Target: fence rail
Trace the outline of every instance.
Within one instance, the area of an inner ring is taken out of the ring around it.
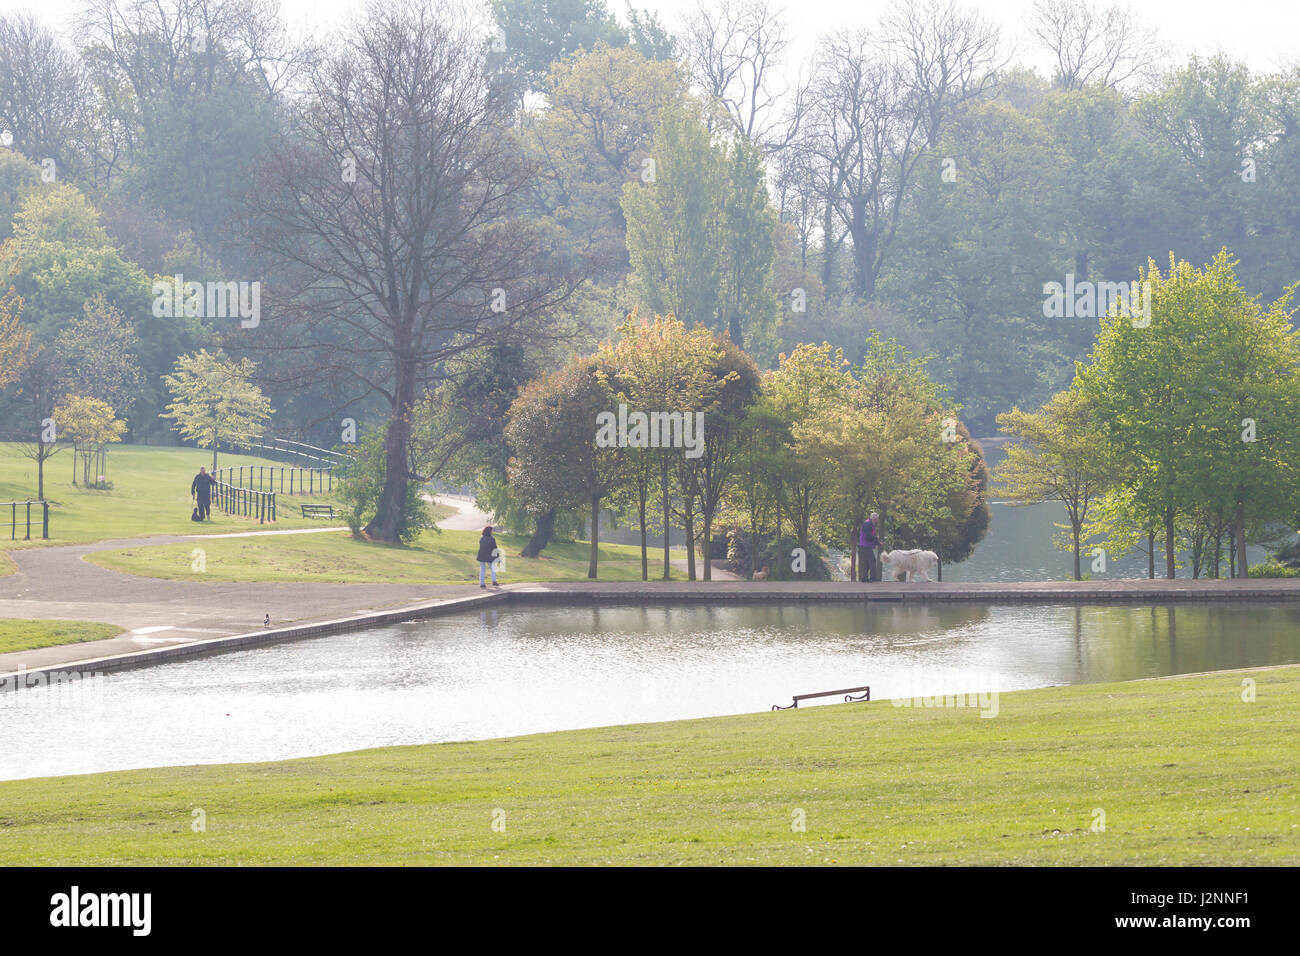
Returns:
[[[296,441],[278,438],[262,437],[251,439],[244,443],[247,447],[261,449],[292,457],[293,461],[306,460],[327,466],[347,460],[347,456],[335,451]]]
[[[262,492],[308,495],[331,493],[333,480],[332,469],[253,465],[221,468],[215,471],[213,477],[220,483],[228,484],[236,488]]]
[[[260,524],[268,521],[275,522],[277,514],[276,497],[275,492],[264,492],[235,486],[219,480],[214,487],[213,505],[227,514],[248,517],[256,517]]]
[[[11,540],[17,540],[16,531],[20,523],[25,523],[25,535],[24,540],[30,540],[32,527],[32,506],[36,504],[40,508],[38,519],[42,539],[49,539],[49,502],[44,500],[27,500],[23,501],[0,502],[0,514],[7,505],[11,515]],[[21,507],[23,511],[21,518],[19,511]]]

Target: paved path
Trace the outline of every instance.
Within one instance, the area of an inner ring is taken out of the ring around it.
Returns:
[[[90,645],[74,645],[77,657],[98,656],[241,633],[260,626],[269,613],[273,626],[401,607],[423,601],[478,592],[477,584],[451,585],[193,582],[140,577],[103,568],[82,559],[89,553],[134,547],[203,541],[206,535],[170,536],[163,535],[65,546],[17,549],[8,552],[18,570],[0,578],[0,617],[88,620],[115,624],[129,633]],[[0,672],[67,659],[67,649],[55,647],[0,655]],[[306,529],[303,533],[318,533],[327,529]],[[247,534],[282,534],[287,532],[255,532]],[[85,653],[93,646],[95,656]]]

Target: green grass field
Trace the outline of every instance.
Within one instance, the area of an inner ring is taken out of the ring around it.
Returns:
[[[205,541],[206,572],[192,571],[194,543],[147,546],[94,554],[90,559],[104,567],[138,575],[182,580],[434,583],[460,583],[477,579],[477,532],[465,531],[428,532],[409,548],[355,540],[347,532]],[[329,522],[301,518],[298,503],[332,503],[329,496],[278,496],[278,520],[273,524],[213,512],[212,521],[197,525],[191,521],[190,483],[200,464],[210,464],[210,456],[194,449],[123,445],[109,451],[109,476],[115,487],[106,491],[87,490],[71,485],[71,454],[65,451],[46,464],[46,494],[53,503],[50,541],[0,541],[0,574],[12,573],[14,566],[4,552],[7,548],[77,543],[165,534],[215,534],[246,531],[320,528]],[[553,542],[538,559],[518,558],[524,539],[502,534],[498,539],[507,553],[503,581],[547,581],[586,580],[590,545],[583,542]],[[36,492],[34,463],[22,457],[16,444],[0,444],[0,500],[20,500]],[[640,552],[635,546],[605,545],[600,550],[600,580],[640,580]],[[269,464],[265,459],[222,454],[218,462],[223,466]],[[436,521],[454,512],[449,506],[431,505]]]
[[[23,541],[21,529],[17,541],[11,541],[7,532],[0,540],[0,549],[47,544],[65,544],[162,534],[216,533],[259,529],[256,519],[228,516],[214,510],[211,522],[196,524],[189,519],[193,506],[189,486],[200,465],[211,467],[211,453],[190,448],[125,445],[113,446],[108,453],[107,478],[115,486],[108,490],[93,490],[72,484],[72,453],[66,449],[45,463],[45,495],[52,502],[49,541]],[[36,463],[22,456],[19,445],[0,442],[0,501],[24,500],[37,494]],[[278,496],[278,520],[270,528],[320,527],[320,520],[302,519],[297,503],[331,503],[330,496]],[[274,464],[265,459],[222,453],[219,458],[220,467]],[[3,515],[8,533],[9,515]]]
[[[274,763],[151,770],[0,783],[0,864],[146,864],[1011,864],[1295,865],[1300,862],[1300,793],[1294,783],[1300,748],[1300,666],[1175,679],[1046,689],[1001,695],[998,717],[983,719],[975,709],[898,708],[886,701],[813,707],[796,711],[587,730],[481,742],[394,748]],[[1242,702],[1242,680],[1256,680],[1257,700]],[[206,832],[193,832],[194,811],[203,810]]]
[[[477,580],[479,567],[475,559],[479,534],[473,531],[427,532],[410,548],[353,540],[348,532],[268,538],[222,539],[204,543],[206,571],[193,571],[193,543],[143,547],[94,554],[88,559],[109,569],[145,576],[183,580],[262,581],[296,581],[422,583],[450,584]],[[500,582],[587,580],[590,546],[587,542],[552,542],[536,560],[517,557],[527,538],[502,534],[496,537],[506,556]],[[599,579],[603,581],[641,580],[640,551],[634,546],[610,545],[600,546]]]
[[[49,619],[35,620],[0,618],[0,653],[35,649],[45,647],[106,639],[116,636],[122,629],[114,625],[99,623]]]

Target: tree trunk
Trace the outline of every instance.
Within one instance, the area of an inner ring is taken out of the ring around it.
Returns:
[[[684,527],[686,538],[687,565],[688,581],[697,581],[694,523],[694,515],[691,511],[684,515]]]
[[[396,386],[394,392],[393,412],[385,437],[385,476],[375,515],[365,529],[367,536],[373,539],[389,542],[398,542],[398,530],[406,499],[408,484],[408,451],[415,383],[414,366],[408,362],[399,362],[395,370]]]
[[[1237,550],[1239,554],[1238,567],[1238,577],[1243,578],[1248,578],[1248,563],[1246,553],[1244,502],[1238,501],[1234,517],[1234,531],[1237,543]]]
[[[551,509],[537,516],[536,523],[536,529],[521,552],[521,557],[536,558],[542,551],[553,537],[556,514],[555,509]]]
[[[1175,557],[1174,548],[1175,544],[1174,513],[1172,509],[1166,509],[1165,518],[1165,543],[1166,565],[1166,579],[1175,579]]]
[[[711,553],[712,549],[711,538],[712,512],[703,512],[703,529],[702,533],[704,553],[703,558],[703,581],[711,581]]]
[[[1153,529],[1147,531],[1148,559],[1148,579],[1155,579],[1155,567],[1154,548],[1155,534]]]
[[[597,576],[599,529],[599,514],[600,496],[594,494],[591,499],[591,548],[588,578],[594,580]]]
[[[643,486],[638,490],[639,498],[638,502],[639,512],[640,544],[641,550],[641,569],[643,581],[648,581],[648,548],[646,519],[647,499],[647,487]]]
[[[1072,528],[1073,538],[1073,578],[1076,582],[1081,580],[1081,556],[1080,533],[1079,525],[1075,523]]]
[[[664,528],[663,535],[663,581],[670,581],[670,548],[669,544],[670,526],[669,496],[668,463],[667,456],[662,456],[661,471]]]
[[[45,449],[38,449],[37,468],[38,466],[38,499],[44,500],[43,489],[43,481],[44,463],[45,457],[43,453]]]

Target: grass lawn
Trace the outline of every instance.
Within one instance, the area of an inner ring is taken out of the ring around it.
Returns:
[[[48,619],[44,620],[35,620],[0,618],[0,653],[35,649],[58,645],[100,640],[114,637],[122,631],[120,627],[103,623]]]
[[[1300,863],[1300,797],[1294,774],[1300,755],[1300,666],[1177,679],[1048,689],[1001,695],[998,717],[985,719],[974,709],[897,708],[885,701],[711,719],[596,729],[491,741],[383,749],[274,763],[196,767],[0,782],[0,863],[9,864],[805,864],[1077,864],[1236,865]],[[1257,682],[1257,701],[1242,702],[1242,679]],[[191,832],[195,809],[206,814],[206,832]]]
[[[106,568],[139,575],[180,580],[263,581],[383,582],[396,583],[462,583],[477,579],[478,531],[426,532],[413,547],[407,548],[354,540],[348,532],[309,535],[215,540],[203,543],[206,571],[193,571],[193,543],[141,547],[93,554],[87,558]],[[591,544],[584,542],[554,542],[535,560],[517,556],[526,541],[525,537],[500,534],[497,539],[506,556],[500,582],[586,580]],[[599,579],[603,581],[640,580],[640,549],[636,546],[612,544],[600,546]],[[651,574],[657,567],[651,554]]]
[[[121,445],[109,448],[106,477],[115,485],[111,490],[91,490],[71,483],[72,452],[64,450],[45,463],[45,495],[52,502],[49,544],[79,543],[156,534],[217,533],[260,529],[255,518],[229,517],[215,510],[211,521],[200,525],[189,520],[193,507],[189,486],[200,465],[211,466],[211,453],[189,448]],[[0,501],[21,500],[36,496],[36,464],[22,455],[18,444],[0,443]],[[320,520],[302,519],[297,503],[331,503],[330,496],[277,496],[278,521],[262,528],[320,527]],[[276,464],[263,458],[221,453],[218,460],[221,467]],[[12,542],[7,533],[0,537],[0,550],[11,547],[40,546],[47,542],[21,540],[24,528]]]

